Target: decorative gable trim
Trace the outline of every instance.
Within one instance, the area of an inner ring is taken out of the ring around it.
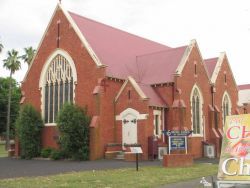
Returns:
[[[75,23],[67,11],[65,10],[64,9],[60,3],[58,3],[52,15],[44,33],[41,40],[40,40],[39,44],[37,48],[37,52],[33,58],[27,72],[26,73],[24,77],[23,82],[25,81],[30,70],[32,66],[34,61],[36,58],[42,44],[42,43],[48,32],[48,30],[55,15],[58,10],[61,9],[63,13],[76,33],[85,47],[92,58],[94,62],[95,62],[98,67],[102,67],[106,65],[103,65],[93,50]]]
[[[148,98],[141,89],[140,87],[136,82],[130,75],[126,81],[125,81],[120,90],[115,98],[115,102],[117,102],[118,99],[128,83],[132,83],[131,84],[142,99],[143,100],[147,100]]]
[[[80,39],[83,44],[94,61],[98,67],[102,67],[103,65],[98,57],[95,53],[93,49],[91,48],[90,44],[89,44],[84,36],[74,21],[67,11],[65,10],[64,9],[60,3],[59,2],[58,6],[62,11],[70,23],[72,27]]]
[[[39,44],[37,48],[37,50],[30,64],[26,73],[22,82],[23,82],[25,81],[30,70],[34,62],[34,61],[36,58],[41,46],[43,41],[44,41],[44,39],[46,36],[48,32],[48,30],[55,15],[58,9],[59,5],[59,2],[55,9],[51,17],[49,22],[43,35],[41,40],[40,40]]]
[[[217,61],[216,65],[212,74],[211,81],[213,84],[215,83],[221,68],[223,62],[225,57],[225,52],[221,52],[223,53],[220,53],[220,55]]]
[[[226,60],[229,67],[230,72],[232,73],[232,70],[228,60],[227,56],[225,52],[221,52],[217,62],[211,78],[212,85],[213,83],[214,85],[216,81],[219,74],[220,70],[222,66],[222,64],[224,61],[225,60]],[[238,87],[235,80],[233,73],[232,76],[234,83],[236,87],[237,89]]]
[[[207,68],[202,57],[200,50],[197,43],[195,39],[194,39],[190,41],[190,43],[186,49],[182,58],[179,65],[178,66],[175,73],[177,75],[181,75],[184,68],[193,49],[195,47],[197,48],[199,55],[201,59],[201,62],[205,70],[207,77],[210,83],[210,79]]]
[[[176,74],[179,75],[181,74],[187,61],[190,54],[193,48],[196,44],[196,39],[195,41],[194,39],[190,41],[190,43],[186,49],[182,58],[179,65],[178,66],[176,70]]]

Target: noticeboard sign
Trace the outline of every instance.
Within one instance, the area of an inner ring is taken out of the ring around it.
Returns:
[[[134,154],[139,153],[137,154],[143,153],[142,150],[142,148],[140,147],[130,147],[131,153],[136,153]]]
[[[220,160],[218,174],[218,180],[235,181],[250,181],[250,114],[245,114],[243,115],[227,116],[224,128],[224,132],[222,146]]]
[[[173,136],[175,137],[170,137],[170,144],[171,150],[185,150],[186,148],[186,141],[185,137]]]

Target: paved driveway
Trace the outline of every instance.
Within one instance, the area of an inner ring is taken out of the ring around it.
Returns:
[[[61,161],[39,160],[26,160],[10,158],[0,158],[0,179],[33,176],[43,176],[62,173],[76,171],[92,170],[111,169],[129,167],[135,167],[135,162],[127,162],[116,160],[109,160],[87,161]],[[142,161],[144,162],[139,162],[139,166],[154,166],[161,165],[161,161]]]

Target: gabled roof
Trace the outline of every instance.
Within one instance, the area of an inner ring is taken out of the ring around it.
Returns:
[[[210,80],[215,69],[218,59],[218,57],[215,58],[205,59],[204,62],[207,68],[210,78]]]
[[[135,90],[138,94],[143,100],[147,100],[148,99],[147,97],[136,82],[130,75],[123,84],[116,97],[115,98],[115,102],[117,101],[120,96],[127,85],[129,83],[133,86]]]
[[[71,12],[68,13],[72,18],[75,23],[78,27],[82,34],[86,39],[100,60],[102,64],[107,65],[107,76],[118,78],[126,79],[130,74],[128,67],[136,68],[133,66],[136,65],[136,56],[172,49],[169,47],[152,41],[120,30],[104,24],[95,21],[76,14]]]
[[[175,72],[176,75],[181,75],[184,68],[193,49],[196,48],[201,59],[200,63],[203,65],[204,65],[204,70],[205,68],[206,75],[209,81],[210,81],[209,74],[206,66],[205,65],[204,61],[201,54],[199,47],[195,39],[194,39],[192,40],[191,40],[189,45],[187,47],[183,55],[182,59],[181,59]]]
[[[141,89],[149,99],[149,106],[163,107],[167,107],[166,103],[165,103],[155,91],[153,87],[149,85],[143,84],[138,84]]]
[[[229,63],[225,52],[221,52],[219,57],[218,58],[217,62],[214,69],[213,73],[211,77],[211,82],[214,84],[215,83],[221,69],[222,65],[222,64],[224,61],[225,59],[227,63],[230,71],[232,72],[232,70]],[[235,79],[232,73],[232,77],[235,84],[236,87],[237,85]]]
[[[137,56],[137,60],[133,67],[128,67],[128,69],[133,76],[139,83],[150,84],[150,85],[155,84],[170,82],[174,82],[174,74],[182,58],[187,47],[188,46],[182,46],[184,47],[175,48],[166,51],[162,51],[154,53]]]
[[[174,82],[174,74],[180,74],[193,47],[197,45],[195,40],[192,40],[190,45],[177,48],[171,48],[167,46],[126,32],[81,16],[71,12],[66,11],[60,4],[58,4],[51,19],[52,20],[57,10],[61,10],[80,39],[84,47],[85,47],[95,63],[96,63],[97,67],[106,66],[106,76],[125,80],[131,75],[137,82],[151,85],[170,82]],[[44,37],[51,23],[51,20],[45,32]],[[41,44],[42,43],[43,39],[42,37]]]
[[[129,76],[122,86],[120,90],[115,98],[115,102],[117,101],[127,85],[129,83],[133,86],[135,90],[141,98],[143,100],[149,100],[149,106],[163,107],[167,107],[166,103],[164,103],[164,102],[160,97],[150,85],[142,84],[137,83],[133,77]]]

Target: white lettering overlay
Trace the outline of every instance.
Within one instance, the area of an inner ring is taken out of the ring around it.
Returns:
[[[222,164],[222,169],[223,173],[229,176],[234,176],[238,174],[240,176],[250,176],[250,164],[246,163],[245,164],[245,160],[242,156],[240,159],[236,158],[229,158],[225,160]],[[227,167],[229,162],[233,165],[239,165],[239,168],[236,168],[240,170],[238,172],[236,171],[232,172],[228,172]],[[236,164],[233,164],[234,163]]]

